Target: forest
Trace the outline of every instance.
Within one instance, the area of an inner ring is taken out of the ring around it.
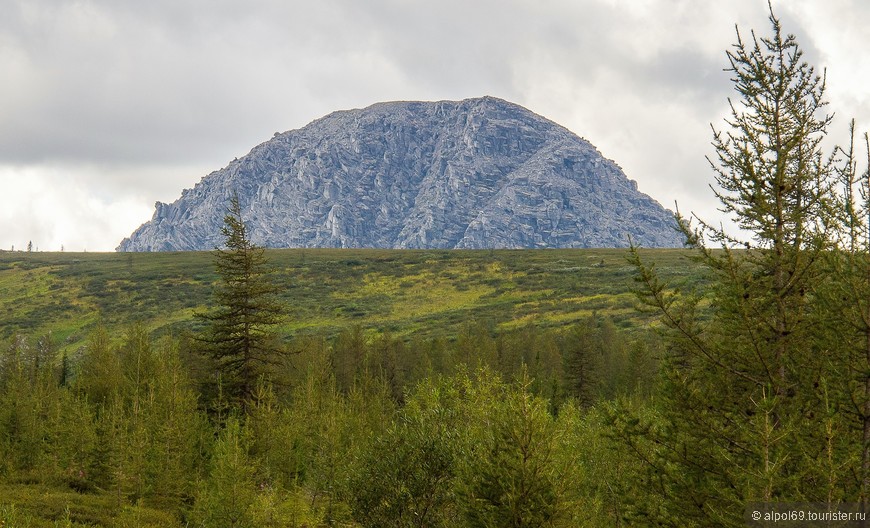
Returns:
[[[714,192],[741,230],[738,235],[698,217],[677,215],[687,250],[430,252],[266,250],[250,243],[237,200],[229,201],[223,232],[226,246],[210,254],[118,255],[0,254],[4,347],[0,353],[0,526],[410,527],[761,526],[745,516],[750,505],[813,504],[832,509],[867,505],[870,487],[870,147],[851,126],[846,146],[829,148],[826,139],[835,122],[825,106],[825,79],[806,63],[797,42],[771,13],[769,36],[741,35],[727,54],[735,91],[730,117],[712,132]]]

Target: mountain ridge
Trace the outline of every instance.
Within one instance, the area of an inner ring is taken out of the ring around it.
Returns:
[[[459,101],[407,101],[378,103],[362,109],[335,111],[296,130],[279,133],[221,169],[209,174],[172,204],[156,203],[154,216],[118,245],[117,251],[209,250],[221,244],[220,228],[229,196],[237,192],[253,242],[268,247],[479,248],[625,247],[630,234],[639,245],[658,247],[681,246],[672,214],[637,188],[614,162],[603,157],[593,145],[569,130],[514,103],[489,96]]]

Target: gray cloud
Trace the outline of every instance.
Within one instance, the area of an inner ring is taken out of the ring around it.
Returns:
[[[316,2],[272,0],[147,0],[0,0],[0,116],[0,180],[7,191],[63,202],[51,194],[55,188],[98,198],[92,209],[68,210],[26,223],[0,219],[1,231],[19,241],[28,237],[53,238],[57,223],[82,222],[94,248],[110,249],[148,215],[112,222],[95,217],[123,202],[128,210],[148,210],[156,199],[171,201],[182,190],[279,131],[296,128],[332,111],[396,99],[455,99],[490,94],[520,103],[591,140],[654,197],[669,206],[675,197],[692,209],[714,211],[707,184],[712,177],[703,158],[709,148],[709,123],[720,123],[730,90],[723,51],[734,42],[734,24],[767,34],[765,1],[739,0],[718,3],[687,0],[441,0],[323,0]],[[839,57],[846,57],[850,75],[870,69],[860,53],[848,54],[849,44],[861,43],[861,31],[843,30],[861,21],[870,22],[870,5],[853,0],[832,0],[836,7],[820,11],[810,0],[779,2],[774,4],[788,32],[797,33],[809,61],[840,69]],[[835,92],[859,118],[870,117],[866,96],[855,86]]]

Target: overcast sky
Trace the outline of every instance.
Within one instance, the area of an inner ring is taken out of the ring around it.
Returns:
[[[709,187],[710,124],[721,126],[731,92],[724,51],[735,42],[735,26],[768,34],[767,0],[155,0],[0,0],[0,249],[24,249],[29,240],[42,251],[109,251],[153,214],[154,201],[172,202],[206,175],[280,131],[296,129],[335,110],[357,108],[388,100],[455,100],[491,94],[518,103],[588,139],[662,205],[714,218],[717,208]],[[829,108],[837,114],[832,133],[842,139],[853,116],[861,132],[870,129],[870,36],[870,3],[863,0],[780,0],[772,3],[787,32],[796,34],[811,64],[827,70]]]

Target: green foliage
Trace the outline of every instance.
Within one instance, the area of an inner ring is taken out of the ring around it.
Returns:
[[[264,487],[257,495],[252,508],[252,519],[255,526],[266,528],[305,528],[325,525],[322,516],[312,509],[310,498],[303,490],[284,491],[269,487]]]
[[[659,341],[651,334],[628,337],[617,329],[610,319],[592,316],[577,324],[562,336],[557,348],[563,361],[562,375],[565,395],[588,407],[603,399],[612,399],[619,396],[646,395],[651,394],[653,382],[658,371]]]
[[[259,474],[258,479],[266,485],[290,488],[296,481],[299,474],[298,462],[294,456],[294,442],[298,440],[286,408],[279,404],[271,384],[262,380],[255,389],[249,410],[246,426],[251,435],[249,453],[258,463]]]
[[[603,355],[601,350],[603,342],[597,331],[597,322],[590,318],[583,324],[578,324],[564,336],[565,388],[567,394],[571,397],[576,398],[582,405],[590,405],[595,399],[601,379],[598,375],[602,368]]]
[[[134,526],[144,528],[179,528],[183,525],[170,513],[142,506],[127,506],[119,511],[110,496],[93,494],[83,494],[72,491],[38,485],[24,484],[8,485],[0,483],[0,525],[10,528],[24,527],[31,528],[70,528],[100,526],[110,527],[119,526]]]
[[[132,524],[173,526],[182,521],[195,525],[276,526],[346,525],[387,526],[465,526],[477,501],[511,503],[495,495],[503,470],[520,481],[504,480],[510,486],[543,481],[545,494],[534,490],[512,506],[497,505],[485,515],[500,517],[505,507],[526,512],[554,512],[552,526],[576,518],[577,504],[598,504],[565,486],[578,479],[577,444],[561,445],[579,418],[561,422],[553,417],[563,414],[557,403],[531,394],[547,394],[562,365],[558,338],[545,332],[512,332],[494,338],[480,326],[469,327],[462,342],[432,341],[413,355],[402,342],[387,335],[366,339],[360,331],[350,331],[340,340],[306,339],[297,342],[284,387],[260,380],[242,416],[231,413],[210,426],[179,349],[184,340],[153,339],[143,325],[133,323],[113,344],[105,328],[98,328],[89,339],[91,346],[69,360],[70,383],[61,385],[60,360],[48,361],[52,348],[47,339],[32,348],[24,338],[14,339],[3,358],[0,374],[0,438],[4,456],[0,482],[39,482],[57,489],[58,503],[45,511],[59,512],[54,519],[73,527],[87,516],[75,512],[89,500],[62,492],[70,489],[93,495],[100,505],[91,522],[98,525]],[[342,391],[336,381],[336,348],[355,349],[361,360]],[[493,363],[474,373],[438,358],[457,357],[457,346],[480,364]],[[42,518],[20,497],[11,503],[39,524]],[[509,350],[520,366],[508,369],[498,360],[498,350]],[[517,464],[516,452],[535,450],[531,465]],[[519,385],[506,384],[501,377],[525,380]],[[527,377],[530,370],[541,373],[541,382]],[[110,374],[109,381],[96,378],[100,372]],[[517,434],[531,434],[531,445]],[[167,516],[158,521],[155,508]]]
[[[150,431],[147,449],[149,463],[146,474],[150,481],[148,488],[152,503],[179,512],[193,495],[193,489],[202,461],[202,453],[207,442],[208,427],[206,418],[198,412],[198,399],[191,382],[180,361],[177,349],[169,342],[155,354],[157,362],[161,367],[155,374],[153,385],[147,394],[145,424]]]
[[[687,220],[680,219],[689,242],[698,252],[697,260],[710,270],[714,284],[705,298],[669,289],[636,253],[632,256],[644,288],[642,298],[662,313],[669,353],[662,366],[663,378],[657,411],[640,417],[633,413],[617,414],[613,424],[647,468],[654,499],[635,513],[647,523],[674,526],[743,526],[742,509],[747,502],[830,502],[856,500],[855,459],[847,447],[861,441],[855,436],[848,440],[844,418],[830,389],[847,377],[825,329],[835,315],[821,295],[829,280],[822,257],[831,247],[830,233],[836,225],[833,157],[824,156],[821,145],[832,117],[824,114],[824,82],[803,59],[794,36],[784,36],[779,22],[771,12],[772,36],[747,42],[740,38],[728,57],[740,101],[732,104],[728,132],[714,132],[716,193],[726,212],[733,214],[740,227],[751,232],[752,241],[744,244],[720,229],[702,223],[694,231]],[[705,246],[708,239],[723,246],[717,253]],[[701,307],[710,304],[709,312],[701,317]]]
[[[622,444],[609,436],[611,431],[605,420],[605,413],[598,407],[583,410],[572,401],[560,406],[555,423],[555,437],[559,439],[555,444],[552,464],[562,512],[560,520],[562,526],[577,527],[622,526],[626,504],[633,496],[645,496],[637,465]]]
[[[345,393],[349,392],[360,378],[364,371],[366,355],[366,340],[361,327],[357,325],[339,334],[332,347],[331,360],[338,388]]]
[[[610,318],[619,328],[639,328],[650,321],[649,315],[635,311],[631,268],[625,264],[625,250],[607,249],[560,250],[416,251],[357,249],[268,249],[265,253],[271,264],[273,281],[283,286],[277,297],[288,313],[276,329],[281,335],[324,335],[330,339],[357,324],[367,336],[387,330],[403,341],[455,338],[469,321],[476,321],[491,331],[507,331],[533,325],[541,329],[567,328],[594,312]],[[84,344],[99,318],[112,336],[120,335],[131,321],[139,321],[157,336],[202,331],[204,322],[193,317],[194,312],[207,312],[213,302],[214,285],[218,279],[210,252],[150,253],[46,253],[0,252],[0,338],[7,339],[16,333],[38,336],[51,332],[58,351],[74,355]],[[687,261],[682,250],[644,250],[645,259],[657,261],[661,275],[703,285],[705,279],[700,267]],[[344,308],[356,305],[360,315],[352,316]]]
[[[239,528],[255,526],[253,510],[256,498],[255,468],[247,453],[249,437],[237,417],[229,417],[215,445],[208,477],[199,484],[193,515],[196,525],[206,528]]]
[[[503,289],[489,305],[477,305],[490,314],[470,322],[459,309],[439,338],[422,331],[409,339],[406,329],[391,324],[377,333],[363,325],[352,325],[336,336],[304,334],[286,338],[281,348],[295,352],[270,370],[271,380],[259,378],[240,417],[223,410],[215,432],[204,410],[213,398],[204,382],[212,375],[209,366],[189,353],[194,347],[186,335],[167,336],[141,322],[118,327],[119,314],[105,314],[106,323],[80,338],[87,345],[73,349],[67,336],[40,339],[33,347],[24,337],[11,341],[0,363],[0,450],[0,482],[24,490],[22,482],[38,482],[54,491],[53,520],[74,526],[86,517],[75,512],[93,496],[100,505],[90,522],[97,525],[209,525],[224,522],[223,506],[234,506],[236,524],[267,526],[365,525],[464,526],[467,522],[460,498],[470,496],[474,472],[468,469],[486,438],[496,438],[494,416],[507,416],[502,406],[516,388],[504,382],[530,374],[522,391],[544,409],[551,432],[558,428],[566,376],[566,330],[575,328],[576,314],[556,319],[556,326],[500,325],[494,315],[509,306],[505,299],[529,298],[517,292],[517,281],[532,288],[550,287],[543,271],[527,274],[527,266],[566,268],[568,263],[548,254],[505,253],[496,267],[492,255],[474,252],[461,254],[372,252],[366,259],[323,251],[306,255],[306,266],[322,266],[321,272],[348,258],[342,269],[374,300],[376,288],[391,291],[390,281],[405,275],[408,287],[395,289],[397,305],[407,306],[401,295],[421,295],[412,285],[418,276],[428,288],[439,288],[438,280],[478,280]],[[578,319],[599,335],[594,390],[587,406],[612,393],[633,394],[628,365],[620,357],[634,339],[603,317]],[[578,444],[557,445],[548,467],[560,476],[557,488],[559,520],[579,519],[575,505],[599,504],[578,490],[568,491],[563,483],[576,480]],[[161,290],[173,272],[157,274],[146,255],[135,255],[114,271],[107,255],[99,273],[153,274]],[[103,304],[121,292],[143,296],[107,277],[100,279]],[[40,510],[19,496],[11,504],[40,524]],[[159,255],[161,265],[184,269],[197,259],[181,254],[175,264]],[[553,305],[533,305],[517,310],[519,315],[552,313]],[[244,484],[227,476],[243,465]],[[237,420],[237,435],[221,425]],[[156,508],[171,521],[154,521]],[[130,321],[148,321],[146,309]],[[173,279],[172,287],[189,288],[190,284]],[[292,262],[296,254],[275,252]],[[28,273],[42,269],[34,260]],[[299,273],[290,265],[280,273]],[[469,374],[468,368],[481,368],[483,373]],[[223,501],[231,494],[242,502]],[[554,433],[569,438],[567,428]],[[611,519],[604,507],[600,518]],[[437,316],[425,325],[444,321]]]
[[[118,396],[123,387],[124,379],[121,365],[121,361],[116,349],[111,347],[108,331],[103,325],[99,325],[90,335],[87,347],[79,366],[79,370],[76,380],[77,387],[87,398],[91,402],[96,405],[106,405]]]
[[[215,251],[215,265],[220,281],[214,292],[214,307],[211,312],[197,315],[208,324],[206,331],[200,338],[205,345],[205,351],[212,359],[219,373],[224,394],[235,403],[244,402],[252,397],[255,384],[260,377],[269,374],[282,360],[282,350],[273,329],[280,322],[283,308],[275,299],[277,288],[269,278],[265,250],[252,244],[242,217],[238,197],[233,195],[222,229],[226,247]]]
[[[178,357],[177,349],[170,342],[154,348],[142,326],[134,325],[129,329],[123,345],[117,355],[120,359],[119,370],[124,373],[122,382],[114,397],[97,405],[96,439],[93,448],[91,478],[93,484],[112,493],[118,505],[144,501],[178,513],[193,494],[193,488],[201,461],[200,452],[206,430],[205,419],[198,414],[197,398]]]
[[[351,482],[354,517],[365,526],[454,526],[460,518],[455,503],[454,481],[462,454],[471,446],[468,430],[463,431],[463,426],[467,424],[469,399],[463,389],[470,388],[468,382],[458,376],[454,378],[424,381],[417,387],[396,419],[386,431],[375,439],[363,454],[361,466]]]
[[[59,482],[79,491],[89,490],[93,486],[89,469],[94,463],[94,449],[97,442],[97,434],[94,414],[87,402],[68,390],[57,390],[52,394],[42,426],[43,430],[43,453],[40,464],[40,472],[46,482]]]
[[[559,474],[555,462],[555,450],[558,439],[553,417],[548,411],[547,402],[530,394],[524,384],[519,390],[507,392],[502,400],[498,401],[491,410],[492,426],[484,430],[480,443],[476,447],[477,452],[464,460],[462,482],[459,495],[466,525],[472,527],[536,527],[559,526],[564,510],[559,491]]]
[[[36,348],[31,348],[25,339],[16,337],[3,359],[0,374],[0,449],[4,459],[0,464],[0,474],[25,479],[33,478],[59,481],[83,489],[87,487],[86,472],[90,459],[90,448],[94,442],[93,417],[87,404],[74,394],[58,388],[55,368],[45,354],[49,349],[50,336],[45,336]]]
[[[633,478],[627,457],[610,449],[601,420],[595,415],[585,416],[572,404],[560,407],[556,418],[549,411],[551,403],[528,392],[531,381],[520,372],[520,382],[508,384],[486,369],[470,374],[467,370],[448,377],[428,378],[417,385],[390,426],[377,436],[365,451],[349,488],[355,520],[366,526],[602,526],[620,517],[621,496],[612,489],[621,485],[615,480],[601,483],[601,477]]]

